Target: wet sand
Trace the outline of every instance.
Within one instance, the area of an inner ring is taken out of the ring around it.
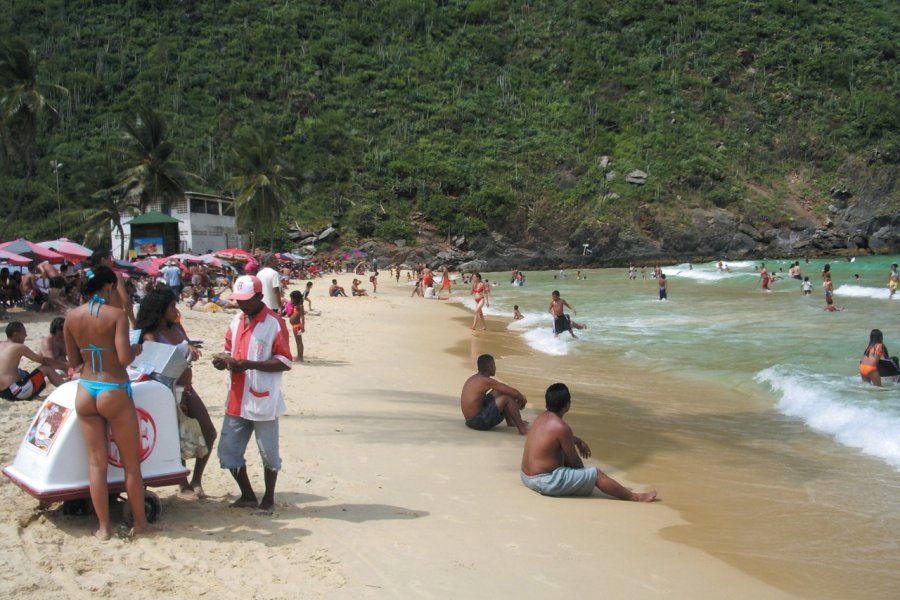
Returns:
[[[498,355],[498,377],[535,390],[533,404],[538,405],[537,390],[557,380],[567,383],[574,394],[573,408],[567,418],[578,434],[591,443],[595,459],[612,467],[608,472],[615,477],[624,474],[643,485],[658,487],[667,507],[676,509],[687,522],[664,529],[664,538],[698,548],[757,578],[799,596],[811,598],[895,598],[900,585],[900,546],[896,541],[900,526],[900,507],[895,499],[900,489],[900,477],[889,465],[834,443],[798,421],[776,413],[750,389],[734,389],[721,382],[693,380],[676,373],[655,371],[622,359],[620,349],[611,349],[601,357],[536,355],[515,333],[505,331],[506,322],[495,322],[500,331],[455,352],[463,358],[484,351]]]

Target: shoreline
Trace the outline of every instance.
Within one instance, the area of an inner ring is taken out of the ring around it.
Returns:
[[[281,420],[281,450],[284,460],[272,516],[227,507],[238,491],[230,476],[211,460],[203,485],[210,499],[191,502],[176,497],[174,488],[157,489],[163,504],[160,536],[96,543],[91,536],[93,518],[64,516],[59,508],[39,512],[36,501],[4,478],[0,493],[9,508],[0,522],[2,545],[13,575],[0,586],[5,597],[36,598],[57,591],[75,598],[100,593],[134,598],[195,597],[198,589],[224,597],[294,597],[299,588],[310,598],[465,595],[469,597],[564,597],[598,587],[616,596],[715,597],[727,586],[730,598],[793,597],[693,547],[665,539],[665,531],[688,524],[664,501],[648,505],[603,499],[545,498],[523,487],[517,476],[523,438],[504,426],[488,433],[466,430],[459,410],[458,389],[473,370],[474,356],[488,351],[498,356],[498,377],[520,388],[529,397],[528,420],[541,410],[543,386],[519,383],[519,365],[529,354],[514,332],[473,333],[466,322],[472,313],[409,297],[410,287],[385,280],[376,298],[327,298],[323,280],[317,280],[312,303],[319,315],[310,317],[305,341],[308,363],[295,365],[283,381],[289,411]],[[219,429],[226,384],[211,366],[208,359],[221,349],[229,315],[183,311],[190,337],[205,339],[204,356],[195,366],[195,383]],[[0,458],[9,465],[38,403],[3,403],[0,414],[3,436]],[[616,465],[609,473],[629,486],[629,475],[644,481],[630,466],[620,465],[595,441],[595,455]],[[252,443],[247,453],[249,475],[255,487],[261,487],[261,464]],[[28,344],[35,347],[44,319],[30,320]],[[347,284],[353,275],[340,274],[337,280]]]
[[[874,559],[875,548],[890,548],[898,514],[889,495],[896,473],[886,464],[831,440],[799,420],[778,413],[769,398],[761,396],[754,386],[739,386],[632,359],[618,346],[601,346],[588,354],[574,350],[562,356],[537,352],[522,341],[527,350],[498,365],[498,376],[514,384],[531,380],[549,383],[546,374],[569,385],[575,401],[568,420],[578,434],[591,443],[595,456],[614,478],[623,477],[657,489],[687,523],[661,531],[664,537],[704,551],[762,581],[803,597],[842,598],[861,592],[872,598],[892,598],[898,579],[887,563]],[[853,544],[838,543],[842,532],[853,537]],[[862,498],[851,492],[855,489],[870,489]]]

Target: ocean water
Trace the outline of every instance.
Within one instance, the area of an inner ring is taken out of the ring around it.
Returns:
[[[544,403],[534,392],[557,380],[569,384],[575,400],[570,421],[582,437],[602,441],[594,456],[656,486],[691,524],[667,534],[679,541],[694,544],[795,593],[810,597],[851,597],[863,590],[872,597],[895,598],[900,580],[900,384],[887,380],[881,389],[862,382],[856,370],[872,328],[882,329],[890,353],[900,355],[900,293],[890,301],[887,285],[890,263],[900,262],[900,256],[801,261],[802,272],[814,284],[813,294],[804,297],[798,281],[786,278],[790,260],[729,262],[730,272],[718,271],[716,263],[665,266],[669,300],[660,302],[652,269],[630,281],[624,268],[556,272],[527,272],[524,287],[511,286],[509,273],[484,273],[492,283],[489,332],[475,334],[494,353],[525,344],[525,353],[512,350],[498,362],[498,377],[512,384],[531,386],[531,405],[538,411]],[[554,338],[548,306],[554,289],[577,310],[572,318],[588,328]],[[838,312],[826,312],[820,271],[830,263]],[[767,293],[761,289],[757,268],[760,262],[782,276]],[[471,309],[475,303],[460,284],[454,290],[454,299]],[[518,305],[525,319],[512,321],[513,305]]]

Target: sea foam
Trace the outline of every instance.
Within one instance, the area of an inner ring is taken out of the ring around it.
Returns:
[[[768,384],[780,397],[777,406],[778,411],[786,415],[800,418],[812,428],[827,434],[845,446],[856,448],[867,454],[880,458],[900,472],[900,409],[895,392],[897,384],[887,381],[885,389],[873,388],[859,382],[850,383],[850,379],[801,374],[776,366],[761,371],[754,377],[757,381]],[[855,386],[859,386],[859,393],[847,394]]]

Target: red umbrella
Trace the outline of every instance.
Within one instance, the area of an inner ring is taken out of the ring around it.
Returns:
[[[178,254],[174,254],[166,258],[178,260],[182,262],[202,262],[201,257],[194,255],[186,253],[182,253]]]
[[[0,250],[0,262],[4,262],[16,266],[24,266],[29,265],[32,261],[32,259],[13,253],[4,250]]]
[[[215,251],[214,254],[219,257],[228,260],[236,260],[244,262],[245,261],[255,260],[251,252],[237,248],[228,248],[223,250]]]
[[[142,259],[144,260],[137,261],[131,264],[136,268],[139,269],[151,276],[156,276],[160,274],[160,271],[158,267],[154,265],[152,259]]]
[[[74,263],[78,263],[89,257],[93,254],[93,250],[66,238],[60,238],[55,240],[40,242],[36,245],[55,251]]]
[[[63,255],[22,238],[0,244],[0,249],[14,254],[18,254],[33,260],[44,261],[48,261],[52,263],[61,263],[65,258]]]
[[[201,261],[205,264],[210,267],[217,268],[221,268],[227,266],[231,264],[222,259],[217,257],[213,254],[204,254],[199,257]]]

